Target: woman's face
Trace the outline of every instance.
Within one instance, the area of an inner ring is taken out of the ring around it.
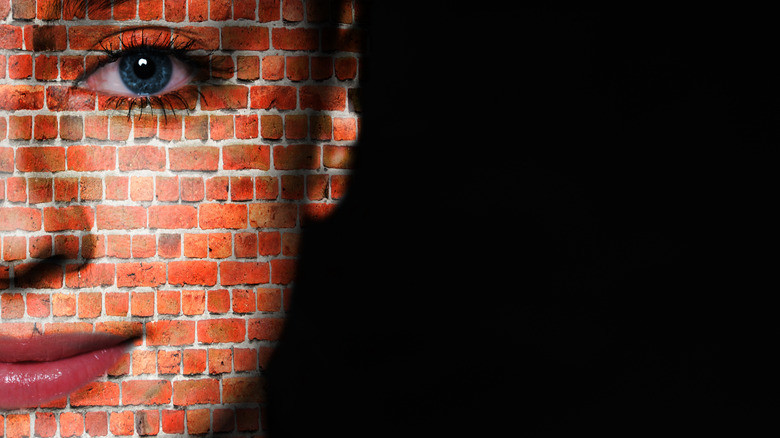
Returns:
[[[94,0],[0,0],[0,403],[0,420],[7,436],[39,436],[195,434],[215,432],[257,434],[263,427],[262,371],[280,333],[287,308],[301,230],[307,221],[326,216],[344,194],[358,125],[356,97],[361,40],[359,6],[350,1],[210,0]]]

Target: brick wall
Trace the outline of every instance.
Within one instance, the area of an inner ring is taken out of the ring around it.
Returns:
[[[106,374],[76,391],[32,409],[0,410],[0,435],[12,437],[171,435],[216,433],[231,437],[264,435],[263,371],[280,333],[289,304],[301,231],[307,221],[327,216],[345,194],[360,123],[357,95],[363,39],[360,5],[350,1],[210,0],[130,0],[107,10],[84,10],[83,3],[51,0],[0,0],[0,336],[25,339],[40,333],[89,332],[137,335],[133,346]],[[199,59],[201,70],[170,99],[122,99],[73,81],[100,67],[105,55],[95,43],[116,51],[140,26],[150,28],[145,35],[173,33],[179,41],[192,39],[188,54]]]

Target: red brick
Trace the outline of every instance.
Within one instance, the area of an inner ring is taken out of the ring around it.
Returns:
[[[316,145],[302,144],[287,145],[289,146],[278,145],[273,147],[273,157],[275,169],[284,170],[309,169],[317,169],[320,165],[320,147]]]
[[[128,117],[124,116],[112,116],[108,119],[110,120],[109,131],[109,139],[115,141],[124,141],[129,139],[132,127],[132,121]]]
[[[285,21],[294,22],[298,22],[303,21],[304,15],[304,9],[303,5],[302,0],[288,0],[283,2],[282,9],[282,16]]]
[[[111,234],[106,237],[107,245],[106,255],[110,257],[125,258],[131,258],[131,242],[130,235],[124,234]]]
[[[207,242],[208,236],[204,234],[184,234],[183,239],[183,252],[185,257],[198,258],[205,258],[208,254],[208,246]]]
[[[185,375],[200,374],[205,372],[207,364],[207,351],[204,349],[185,349],[183,352],[183,374]]]
[[[265,139],[277,140],[282,138],[284,129],[283,126],[282,117],[278,115],[261,115],[260,120],[260,136]]]
[[[42,294],[26,293],[26,306],[27,314],[32,317],[41,318],[48,317],[50,314],[50,305],[51,299],[49,294]]]
[[[235,115],[235,137],[238,139],[248,139],[257,138],[258,134],[258,118],[256,114],[249,115]]]
[[[105,241],[106,241],[105,236],[89,234],[82,236],[81,245],[82,257],[86,259],[91,259],[104,257],[106,252],[105,249],[106,246]]]
[[[220,285],[229,286],[243,284],[262,284],[269,282],[269,266],[267,262],[250,262],[228,261],[224,261],[220,263]]]
[[[267,28],[254,26],[250,27],[245,27],[225,26],[221,28],[222,38],[222,50],[240,50],[263,51],[269,49],[269,36]]]
[[[85,137],[101,140],[108,140],[108,116],[102,116],[88,115],[84,117],[84,133]]]
[[[173,402],[174,406],[187,406],[199,404],[218,404],[220,401],[219,380],[215,379],[207,378],[206,379],[188,380],[181,380],[173,382]]]
[[[221,374],[233,371],[233,355],[229,348],[209,348],[208,358],[209,364],[209,374]]]
[[[102,382],[98,381],[89,383],[70,395],[70,403],[72,407],[93,406],[118,406],[119,402],[120,390],[118,383],[108,381]]]
[[[300,95],[301,109],[309,109],[331,111],[342,111],[346,109],[346,89],[342,87],[319,85],[301,86]]]
[[[68,169],[78,171],[95,171],[114,170],[116,167],[116,148],[112,146],[70,146],[67,150]]]
[[[173,141],[177,141],[181,139],[183,131],[182,124],[182,117],[174,115],[172,116],[166,116],[159,120],[158,136],[160,140]]]
[[[72,265],[76,269],[66,269],[65,276],[65,283],[67,287],[74,288],[90,288],[102,286],[110,286],[114,284],[115,272],[113,263],[91,263],[83,265]]]
[[[164,346],[190,345],[195,342],[195,321],[155,320],[146,323],[146,345],[151,346],[155,345]]]
[[[260,410],[257,408],[236,408],[236,417],[237,429],[240,431],[255,431],[259,429]]]
[[[315,80],[323,80],[328,79],[333,76],[334,66],[334,62],[332,57],[328,56],[313,56],[311,59],[311,78]]]
[[[155,205],[148,208],[149,218],[149,228],[171,229],[184,228],[194,228],[197,224],[197,208],[189,205],[162,205],[164,206]]]
[[[0,24],[0,49],[22,49],[23,35],[22,28],[19,26],[4,24]],[[18,1],[13,4],[25,4],[25,2],[18,2]]]
[[[244,372],[246,371],[253,372],[258,370],[257,351],[253,348],[234,348],[234,370],[237,372]]]
[[[293,203],[261,203],[257,204],[251,204],[248,206],[249,226],[255,228],[290,228],[295,227],[297,219],[297,205]]]
[[[113,200],[124,200],[128,199],[129,187],[129,178],[126,176],[107,176],[104,177],[106,189],[106,199]]]
[[[8,207],[4,206],[0,208],[0,230],[5,231],[18,230],[33,231],[37,231],[41,229],[42,221],[41,211],[35,208],[21,207]]]
[[[76,313],[77,301],[74,295],[67,293],[56,293],[52,295],[52,312],[54,316],[75,316]]]
[[[79,240],[78,236],[72,235],[56,235],[54,238],[54,254],[69,259],[75,259],[78,257],[79,247]],[[78,266],[76,265],[68,265],[71,266]]]
[[[252,258],[257,257],[258,251],[257,234],[253,233],[236,233],[234,238],[235,238],[234,248],[236,257],[241,258]]]
[[[160,414],[158,410],[141,410],[136,412],[135,417],[136,432],[141,436],[156,435],[159,433]]]
[[[103,199],[103,180],[99,177],[93,177],[81,176],[79,183],[80,201],[99,201]]]
[[[23,54],[19,55],[9,55],[7,63],[8,69],[8,77],[11,79],[22,79],[31,78],[33,73],[32,62],[32,56],[28,54]]]
[[[106,315],[113,316],[126,316],[129,311],[129,299],[128,301],[129,294],[126,292],[107,292],[105,295],[105,301]]]
[[[271,81],[283,79],[285,76],[285,57],[277,55],[269,55],[262,58],[261,68],[262,70],[262,78]]]
[[[191,261],[173,261],[168,263],[168,283],[174,285],[197,285],[212,286],[216,284],[217,280],[217,263],[209,261],[193,260]]]
[[[38,178],[32,177],[28,179],[29,204],[51,202],[53,197],[52,178]]]
[[[157,291],[157,310],[158,314],[178,315],[180,313],[181,305],[181,295],[180,291]]]
[[[39,85],[4,84],[0,84],[0,110],[6,111],[29,110],[39,110],[43,108],[44,98],[44,87]],[[0,25],[0,45],[2,42],[2,25]]]
[[[258,0],[258,22],[267,22],[276,21],[280,20],[280,0]]]
[[[269,146],[261,145],[231,145],[222,148],[223,160],[223,169],[228,170],[254,169],[269,170],[270,166],[270,150]]]
[[[336,77],[340,80],[351,80],[356,78],[357,74],[357,59],[353,57],[340,57],[335,60],[334,66]]]
[[[122,394],[122,404],[126,406],[129,405],[157,405],[170,403],[172,394],[172,389],[171,382],[164,380],[126,380],[121,382]]]
[[[65,148],[59,147],[36,146],[34,147],[20,147],[17,149],[16,162],[17,169],[24,172],[55,172],[65,170]]]
[[[87,434],[91,436],[105,436],[108,432],[108,414],[104,411],[85,412],[85,429]]]
[[[95,216],[91,207],[87,206],[74,205],[60,208],[54,207],[45,207],[44,210],[43,222],[45,231],[49,232],[69,230],[90,230],[95,222]]]
[[[185,411],[179,410],[171,410],[167,409],[162,411],[161,419],[162,427],[162,432],[170,434],[175,434],[184,435],[184,425]]]
[[[58,60],[57,56],[41,55],[35,56],[35,67],[34,76],[38,81],[56,80],[59,74],[58,65]]]
[[[235,414],[233,409],[225,408],[215,408],[212,415],[213,416],[212,429],[215,432],[232,432],[235,428]]]
[[[327,115],[312,115],[310,118],[310,135],[313,140],[330,140],[332,137],[332,132],[333,126],[331,117]]]
[[[309,75],[309,56],[288,56],[286,63],[286,77],[292,81],[302,81],[308,79]]]
[[[225,176],[218,176],[206,179],[206,199],[210,201],[223,201],[228,199],[229,182],[229,178]]]
[[[84,425],[84,421],[82,413],[72,412],[64,412],[59,415],[60,431],[60,436],[64,437],[79,436],[83,435]]]
[[[213,140],[221,140],[232,139],[234,135],[233,115],[211,115],[209,121],[209,128],[210,138]]]
[[[210,429],[210,409],[191,409],[186,411],[186,419],[188,432],[195,435],[208,433]]]
[[[222,380],[222,403],[259,403],[265,400],[262,377],[258,376],[252,377],[227,377]]]
[[[306,180],[306,187],[307,199],[314,200],[322,200],[328,198],[329,184],[328,186],[329,179],[329,175],[325,174],[318,174],[316,175],[307,175]]]
[[[304,115],[292,114],[288,115],[285,115],[285,137],[288,139],[304,139],[308,134],[308,117]]]
[[[291,110],[297,108],[297,91],[296,87],[290,86],[284,86],[269,85],[265,86],[252,86],[250,89],[250,107],[256,109],[266,109]]]
[[[158,286],[165,283],[165,263],[161,262],[142,262],[140,263],[119,263],[116,265],[117,277],[116,283],[117,287],[151,287]]]
[[[261,200],[276,200],[279,196],[280,191],[279,188],[279,178],[267,176],[259,176],[255,178],[255,185],[256,199]]]
[[[232,292],[232,309],[234,313],[250,313],[255,311],[256,307],[255,302],[256,302],[254,290],[249,289],[234,289]]]
[[[130,304],[131,316],[138,317],[149,317],[154,315],[154,292],[132,291],[130,297]]]
[[[303,199],[304,189],[304,175],[282,175],[281,182],[281,195],[282,199],[295,200]]]
[[[355,151],[355,148],[350,146],[345,146],[325,145],[323,148],[323,165],[328,168],[345,169],[349,169],[353,167]]]
[[[257,56],[240,56],[237,56],[236,76],[238,80],[254,81],[260,78],[260,58]]]
[[[142,201],[151,201],[154,197],[154,180],[152,176],[132,176],[130,179],[130,199],[137,202]]]
[[[158,238],[158,256],[165,258],[178,258],[181,254],[181,236],[178,234],[161,234]]]
[[[86,59],[82,56],[77,56],[61,55],[59,62],[60,78],[63,80],[75,80],[82,75],[85,70],[84,64]]]
[[[96,96],[95,92],[85,89],[56,85],[49,85],[46,90],[46,104],[48,109],[52,111],[95,111]]]
[[[158,372],[161,374],[179,374],[181,366],[181,353],[178,351],[158,351],[157,358]]]
[[[4,293],[0,296],[0,317],[7,319],[22,318],[24,315],[24,310],[25,308],[23,295],[15,293],[14,294]]]
[[[227,313],[230,309],[230,295],[228,290],[223,289],[219,290],[214,290],[208,291],[207,300],[207,308],[210,313]]]
[[[144,170],[161,171],[165,169],[166,165],[166,153],[165,148],[153,146],[124,146],[117,149],[119,170],[123,171]]]
[[[134,431],[134,416],[132,411],[123,411],[119,412],[111,412],[109,418],[109,430],[114,435],[125,436],[132,435]]]
[[[169,149],[170,166],[170,170],[177,171],[184,170],[207,171],[214,171],[218,169],[219,159],[219,148],[207,146],[182,146]]]
[[[235,343],[244,342],[246,333],[245,328],[245,320],[241,318],[227,318],[223,319],[210,319],[197,321],[197,338],[200,343]]]
[[[274,48],[279,50],[302,51],[313,51],[319,49],[319,30],[315,28],[274,28],[272,31],[272,43]]]
[[[57,431],[57,420],[53,412],[35,412],[35,421],[34,425],[35,429],[35,436],[40,437],[53,437]]]
[[[145,207],[135,206],[124,206],[102,205],[96,205],[96,216],[98,229],[107,229],[124,230],[142,228],[146,227],[147,220],[147,213]]]
[[[186,315],[200,315],[204,313],[205,309],[205,291],[201,290],[182,290],[182,312]]]
[[[333,117],[333,140],[338,141],[351,141],[356,139],[356,120],[352,118],[343,118]]]
[[[257,288],[257,310],[261,312],[275,312],[281,310],[281,303],[282,301],[281,290],[276,288]]]
[[[20,116],[10,115],[8,123],[8,138],[12,140],[28,140],[32,138],[32,116]]]
[[[295,277],[296,259],[273,259],[271,262],[271,282],[275,284],[280,284],[285,285],[291,283]]]
[[[201,110],[208,110],[239,109],[247,108],[247,102],[248,88],[243,85],[220,85],[218,86],[202,86],[200,89],[201,93]]]
[[[154,20],[159,20],[163,18],[163,0],[139,0],[138,9],[138,19],[149,21]]]
[[[200,217],[199,215],[200,227],[203,229],[211,229],[224,228],[237,229],[246,228],[247,224],[247,207],[243,204],[201,204],[199,208]]]
[[[250,340],[260,340],[275,341],[279,339],[284,325],[284,318],[268,317],[266,318],[250,318],[248,321],[248,336]]]
[[[2,147],[0,150],[0,172],[8,173],[12,173],[14,170],[14,150],[9,147]],[[6,127],[6,119],[1,117],[0,118],[0,139],[3,139],[5,137]]]

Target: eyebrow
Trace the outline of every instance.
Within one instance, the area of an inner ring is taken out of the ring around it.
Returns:
[[[105,12],[110,11],[113,6],[119,5],[132,0],[62,0],[62,11],[77,11],[82,10],[86,11],[87,6],[91,12]],[[51,2],[47,7],[51,9],[59,9],[59,2]]]

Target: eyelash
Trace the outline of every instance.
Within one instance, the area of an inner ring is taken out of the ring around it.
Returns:
[[[185,64],[195,72],[195,79],[199,78],[210,73],[212,77],[216,74],[220,77],[235,71],[232,66],[220,65],[212,60],[211,53],[197,56],[192,55],[193,47],[199,42],[194,39],[183,39],[175,34],[163,40],[159,37],[165,33],[159,34],[156,39],[142,37],[140,41],[134,37],[121,42],[122,49],[112,49],[109,44],[110,37],[105,39],[101,42],[98,50],[103,52],[104,56],[97,64],[81,75],[73,82],[78,85],[82,83],[101,68],[111,63],[116,62],[134,52],[148,50],[174,57]],[[189,113],[190,109],[186,99],[181,93],[183,87],[161,95],[145,96],[138,96],[110,95],[106,101],[106,106],[113,105],[113,109],[128,108],[127,117],[131,116],[133,108],[139,108],[139,118],[145,108],[161,110],[165,118],[167,116],[166,105],[175,117],[176,111],[175,106],[179,104]],[[201,99],[205,99],[202,93],[196,90]],[[137,31],[142,29],[132,29]]]

